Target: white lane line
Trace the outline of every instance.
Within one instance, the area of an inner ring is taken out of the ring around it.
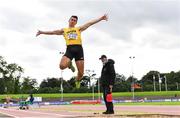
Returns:
[[[8,113],[3,113],[5,112],[1,111],[0,112],[1,113],[8,116],[15,118],[20,118],[16,116]],[[5,110],[4,109],[4,108],[0,108],[1,109]]]
[[[1,109],[7,111],[12,111],[21,112],[34,113],[45,115],[51,115],[60,116],[64,117],[62,116],[67,117],[74,117],[78,115],[63,115],[55,113],[47,113],[35,111],[30,111],[26,110],[28,111],[23,110],[19,111],[21,110],[10,109],[0,108]],[[9,115],[13,116],[11,117],[18,118],[20,118],[14,115],[11,115],[12,114],[8,115],[10,114],[8,112],[7,115],[11,116]]]

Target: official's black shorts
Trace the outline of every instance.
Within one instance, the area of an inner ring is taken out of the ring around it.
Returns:
[[[75,61],[81,60],[85,60],[84,59],[83,47],[80,45],[68,45],[66,51],[65,55],[63,56],[65,56],[72,60],[74,57],[75,59]]]

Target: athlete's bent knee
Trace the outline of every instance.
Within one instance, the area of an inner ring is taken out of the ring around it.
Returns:
[[[61,70],[65,69],[66,67],[64,65],[60,64],[59,67]]]

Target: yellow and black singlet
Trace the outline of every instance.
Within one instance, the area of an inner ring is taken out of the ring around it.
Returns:
[[[68,46],[69,45],[82,45],[81,35],[80,28],[79,27],[76,27],[72,28],[64,28],[63,31],[64,29],[64,34],[63,35],[66,41],[66,45]]]

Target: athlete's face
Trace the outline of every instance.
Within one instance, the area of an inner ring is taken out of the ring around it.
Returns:
[[[103,64],[103,65],[107,62],[107,58],[102,58],[101,60]]]
[[[73,17],[72,16],[69,20],[69,26],[74,27],[77,23],[77,19]]]

